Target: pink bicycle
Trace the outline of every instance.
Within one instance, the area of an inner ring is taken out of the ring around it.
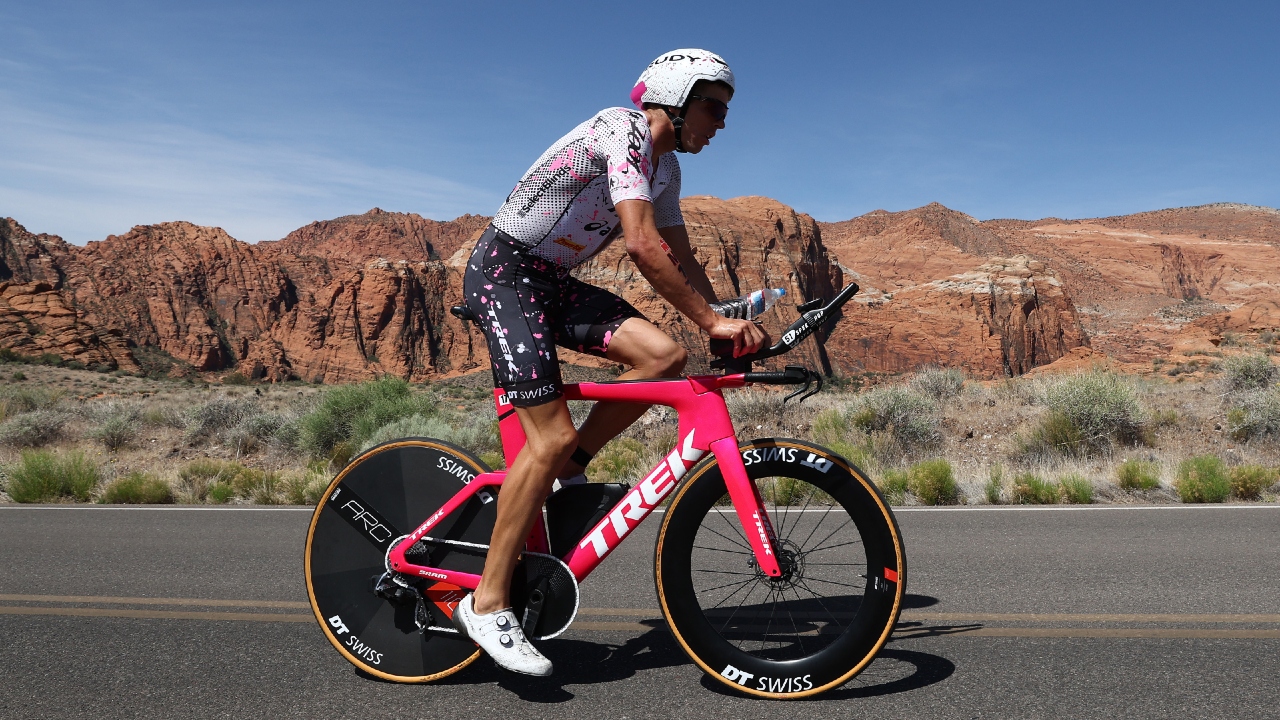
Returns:
[[[658,603],[670,630],[690,658],[710,676],[745,693],[775,698],[799,698],[837,687],[863,670],[885,644],[899,616],[907,572],[902,538],[887,502],[859,469],[829,449],[798,439],[767,438],[738,443],[721,391],[757,383],[805,385],[788,397],[820,390],[821,375],[796,365],[779,372],[751,372],[751,363],[789,351],[833,316],[858,289],[852,283],[824,307],[820,298],[800,306],[801,316],[773,347],[740,359],[712,344],[725,374],[654,380],[566,384],[566,399],[641,402],[673,406],[679,417],[678,444],[634,488],[615,483],[566,486],[546,499],[544,516],[530,535],[513,583],[513,604],[529,637],[552,639],[570,626],[579,610],[579,584],[648,516],[669,499],[657,537],[654,566]],[[335,477],[313,515],[306,543],[305,572],[311,606],[325,635],[344,657],[369,674],[399,682],[427,682],[459,672],[482,652],[448,622],[457,601],[478,583],[504,477],[461,448],[431,438],[407,438],[376,446],[355,459]],[[509,464],[526,442],[520,424],[501,390],[494,390],[503,450]]]

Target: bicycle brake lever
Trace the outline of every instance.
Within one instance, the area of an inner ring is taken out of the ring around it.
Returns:
[[[821,373],[812,373],[816,381],[816,387],[812,392],[808,392],[799,399],[798,403],[803,403],[804,400],[817,394],[822,390],[823,385],[823,381]]]
[[[783,402],[784,404],[793,397],[800,396],[798,403],[803,403],[805,400],[821,391],[823,383],[822,377],[820,373],[809,370],[805,368],[806,376],[804,386],[785,397]],[[816,380],[816,387],[810,392],[810,385]]]

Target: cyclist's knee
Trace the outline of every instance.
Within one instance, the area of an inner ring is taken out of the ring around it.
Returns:
[[[659,371],[662,377],[673,377],[678,375],[684,370],[688,358],[688,354],[686,349],[672,342],[670,349],[662,356],[661,365]]]

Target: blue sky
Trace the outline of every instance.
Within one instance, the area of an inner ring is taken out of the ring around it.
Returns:
[[[1091,217],[1221,201],[1280,206],[1280,3],[1093,2],[590,3],[382,2],[0,2],[0,215],[81,244],[141,224],[181,219],[221,227],[242,240],[274,239],[305,223],[380,207],[445,220],[467,212],[491,215],[523,171],[556,138],[600,108],[622,104],[644,65],[669,48],[705,46],[728,59],[740,83],[726,127],[702,155],[682,158],[685,194],[769,195],[825,221],[843,220],[877,208],[903,210],[936,201],[978,217]]]

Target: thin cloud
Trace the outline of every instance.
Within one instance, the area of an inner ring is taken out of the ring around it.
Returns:
[[[34,231],[55,233],[77,244],[123,232],[135,224],[181,220],[222,227],[235,237],[252,241],[278,238],[307,222],[382,206],[445,220],[480,207],[496,207],[502,199],[496,194],[432,174],[399,167],[380,167],[306,148],[234,139],[173,124],[150,122],[143,118],[91,123],[26,109],[5,101],[9,108],[0,118],[0,215],[11,215]]]

